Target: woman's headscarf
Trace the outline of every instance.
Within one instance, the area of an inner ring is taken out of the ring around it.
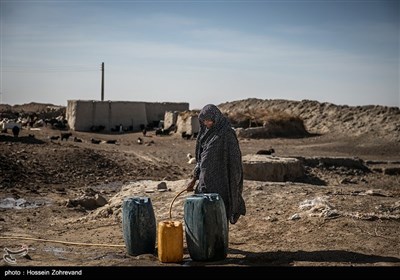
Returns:
[[[201,144],[205,142],[211,136],[216,133],[220,134],[224,132],[224,130],[228,128],[231,129],[230,123],[226,117],[222,113],[218,108],[218,107],[212,104],[207,104],[209,105],[204,106],[200,112],[198,116],[199,121],[200,125],[200,130],[198,136],[196,140],[196,149],[195,153],[197,162],[198,162],[200,155],[199,155]],[[203,124],[204,120],[212,120],[215,124],[209,129]]]

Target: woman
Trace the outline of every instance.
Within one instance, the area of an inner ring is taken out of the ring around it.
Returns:
[[[228,120],[215,105],[209,104],[204,107],[199,113],[200,131],[196,143],[196,159],[197,163],[193,173],[193,177],[187,187],[187,191],[193,191],[196,181],[199,180],[194,193],[218,193],[223,199],[228,220],[231,224],[235,224],[241,215],[245,215],[246,211],[245,203],[242,197],[243,183],[243,176],[241,152],[236,134]]]

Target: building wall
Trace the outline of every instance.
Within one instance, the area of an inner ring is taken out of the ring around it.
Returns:
[[[186,111],[189,107],[189,103],[157,103],[139,102],[117,101],[70,100],[67,101],[66,117],[71,130],[80,131],[90,131],[93,126],[105,126],[105,131],[109,132],[113,129],[116,129],[121,123],[125,130],[140,131],[140,125],[145,125],[154,121],[158,121],[164,118],[165,111],[179,110]]]
[[[177,118],[177,132],[181,134],[182,133],[184,132],[189,135],[192,135],[199,132],[200,128],[198,117],[197,115],[189,115],[180,114]]]
[[[166,111],[164,117],[164,128],[168,128],[172,126],[170,125],[176,125],[177,123],[177,119],[179,112],[177,111]]]
[[[190,122],[191,120],[191,129],[190,134],[195,134],[199,133],[200,129],[200,125],[199,121],[198,116],[192,116]]]
[[[146,108],[147,118],[149,121],[162,120],[164,119],[165,113],[167,111],[184,111],[189,109],[189,103],[172,103],[168,102],[158,103],[154,103],[146,102]]]
[[[66,115],[66,119],[71,130],[76,130],[76,113],[77,101],[75,100],[68,100],[67,102]]]

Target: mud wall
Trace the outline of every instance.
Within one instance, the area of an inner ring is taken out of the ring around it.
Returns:
[[[165,102],[161,103],[153,103],[147,102],[145,103],[147,119],[150,121],[148,122],[159,120],[164,120],[165,112],[168,111],[184,111],[189,109],[189,103],[169,103]]]
[[[151,122],[164,119],[165,111],[172,110],[187,110],[190,104],[186,103],[158,103],[138,102],[116,101],[68,100],[66,112],[66,116],[70,130],[81,131],[90,131],[92,127],[104,126],[105,127],[104,131],[110,132],[121,124],[125,130],[134,131],[140,131],[140,125],[144,124],[145,125]]]
[[[177,132],[181,134],[183,132],[189,135],[192,135],[199,132],[200,128],[198,117],[197,115],[180,114],[177,118],[177,128],[178,126]]]

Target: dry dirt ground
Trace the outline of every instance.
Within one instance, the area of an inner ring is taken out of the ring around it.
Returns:
[[[244,197],[248,212],[229,228],[229,250],[226,260],[215,262],[191,262],[185,243],[183,263],[161,263],[157,257],[157,250],[152,254],[137,256],[128,256],[124,247],[121,217],[121,199],[129,195],[146,196],[151,197],[157,221],[168,220],[171,200],[186,186],[193,167],[187,163],[186,154],[194,151],[195,141],[182,139],[179,135],[156,136],[151,131],[141,146],[136,142],[141,133],[108,134],[97,134],[77,132],[67,141],[50,141],[48,136],[59,135],[59,131],[47,127],[40,130],[22,130],[19,138],[14,138],[9,134],[0,134],[0,248],[3,254],[0,263],[3,268],[23,266],[125,266],[129,267],[160,266],[251,266],[400,266],[400,176],[375,171],[371,172],[338,166],[322,166],[306,167],[306,176],[297,182],[263,182],[245,180],[244,185]],[[370,170],[383,170],[388,167],[400,167],[400,143],[377,138],[373,135],[350,137],[332,134],[298,139],[267,139],[259,140],[239,139],[243,156],[261,149],[275,148],[275,156],[296,156],[357,157],[365,161]],[[107,199],[108,204],[95,209],[88,209],[73,202],[84,194],[88,196],[98,194]],[[172,208],[173,220],[183,221],[183,202],[190,193],[183,193],[176,200]],[[28,246],[28,255],[15,257],[15,264],[6,261],[4,248],[16,251],[24,245]],[[105,140],[117,140],[117,144],[92,144],[90,138]],[[155,191],[157,183],[162,181],[167,182],[168,192]],[[75,136],[83,139],[82,143],[72,141]]]

